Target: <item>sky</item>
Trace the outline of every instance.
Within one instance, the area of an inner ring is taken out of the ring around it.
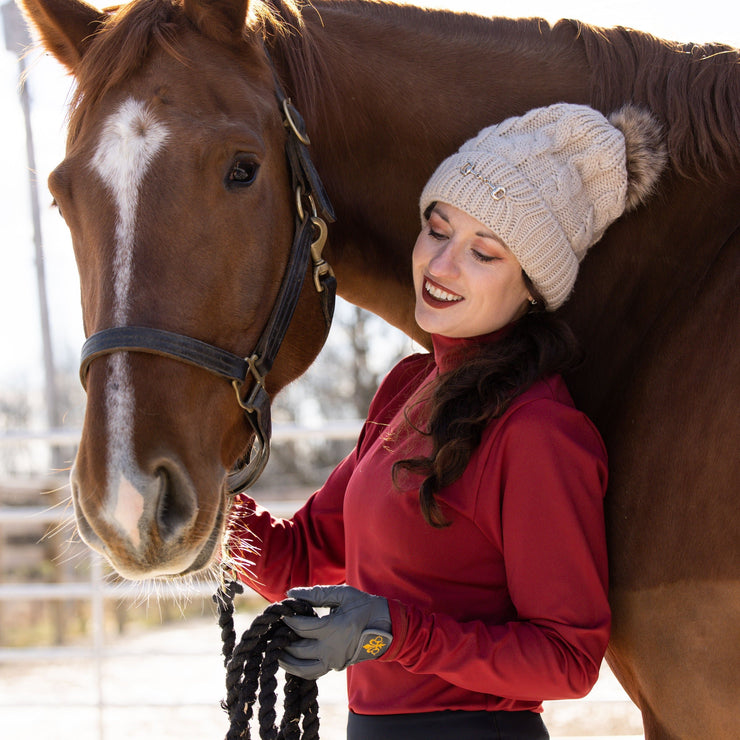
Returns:
[[[0,389],[32,390],[43,385],[43,362],[30,208],[30,189],[23,116],[18,96],[18,59],[2,45],[0,49],[0,124],[4,145],[0,151],[0,222],[3,231],[0,246]],[[32,180],[39,193],[42,215],[42,234],[52,337],[56,365],[66,368],[76,367],[83,336],[79,303],[79,286],[68,231],[58,214],[50,207],[51,199],[45,184],[49,173],[64,156],[65,114],[72,83],[58,63],[49,56],[34,50],[27,58],[30,69],[28,77],[37,168]],[[667,39],[698,42],[718,41],[740,46],[740,3],[723,0],[579,0],[470,0],[425,0],[417,4],[482,14],[525,17],[540,16],[551,22],[567,16],[603,26],[621,25],[647,31]]]

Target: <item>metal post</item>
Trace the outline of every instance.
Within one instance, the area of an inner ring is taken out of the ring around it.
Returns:
[[[91,616],[93,636],[93,645],[97,701],[98,740],[104,740],[105,732],[104,714],[105,700],[103,668],[105,641],[105,616],[103,586],[103,570],[102,557],[90,550],[91,580],[93,591],[91,601]]]
[[[11,2],[2,5],[2,13],[6,48],[17,55],[20,77],[19,96],[24,116],[32,218],[34,251],[42,337],[46,403],[48,426],[53,429],[58,427],[60,421],[54,361],[51,336],[43,251],[35,153],[30,111],[30,102],[27,83],[25,79],[26,70],[25,53],[32,41],[21,13],[15,3]],[[60,468],[62,458],[53,454],[52,465],[56,470]]]
[[[60,418],[48,304],[42,236],[34,141],[31,117],[31,107],[26,75],[27,68],[25,54],[32,41],[19,8],[11,1],[2,6],[2,13],[6,48],[17,55],[19,72],[19,96],[24,118],[33,234],[34,256],[42,342],[45,389],[45,402],[48,428],[55,429],[60,426]],[[55,616],[55,641],[59,644],[65,642],[67,619],[71,603],[56,603],[51,606]],[[51,468],[55,471],[62,469],[64,457],[60,448],[55,446],[50,451]],[[55,567],[55,579],[64,581],[66,577],[63,565],[61,571]],[[55,546],[53,539],[49,544],[53,550]]]

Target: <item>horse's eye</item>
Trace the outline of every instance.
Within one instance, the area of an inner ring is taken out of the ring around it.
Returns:
[[[234,186],[247,186],[253,184],[256,178],[259,168],[259,164],[252,159],[245,156],[238,156],[233,162],[227,176],[227,185]]]

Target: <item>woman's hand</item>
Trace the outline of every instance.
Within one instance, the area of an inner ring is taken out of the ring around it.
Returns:
[[[288,672],[305,679],[316,679],[331,670],[343,670],[349,665],[362,661],[376,658],[385,653],[392,640],[390,615],[387,600],[382,597],[371,595],[346,585],[291,589],[288,593],[289,597],[306,601],[315,607],[330,607],[330,613],[320,617],[286,616],[283,621],[301,638],[285,648],[278,663]]]

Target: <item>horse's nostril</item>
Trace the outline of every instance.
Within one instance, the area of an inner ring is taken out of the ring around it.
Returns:
[[[156,517],[160,535],[163,541],[171,540],[177,537],[191,525],[197,514],[197,505],[194,493],[189,485],[183,482],[178,474],[161,466],[156,472],[159,488],[158,503]]]

